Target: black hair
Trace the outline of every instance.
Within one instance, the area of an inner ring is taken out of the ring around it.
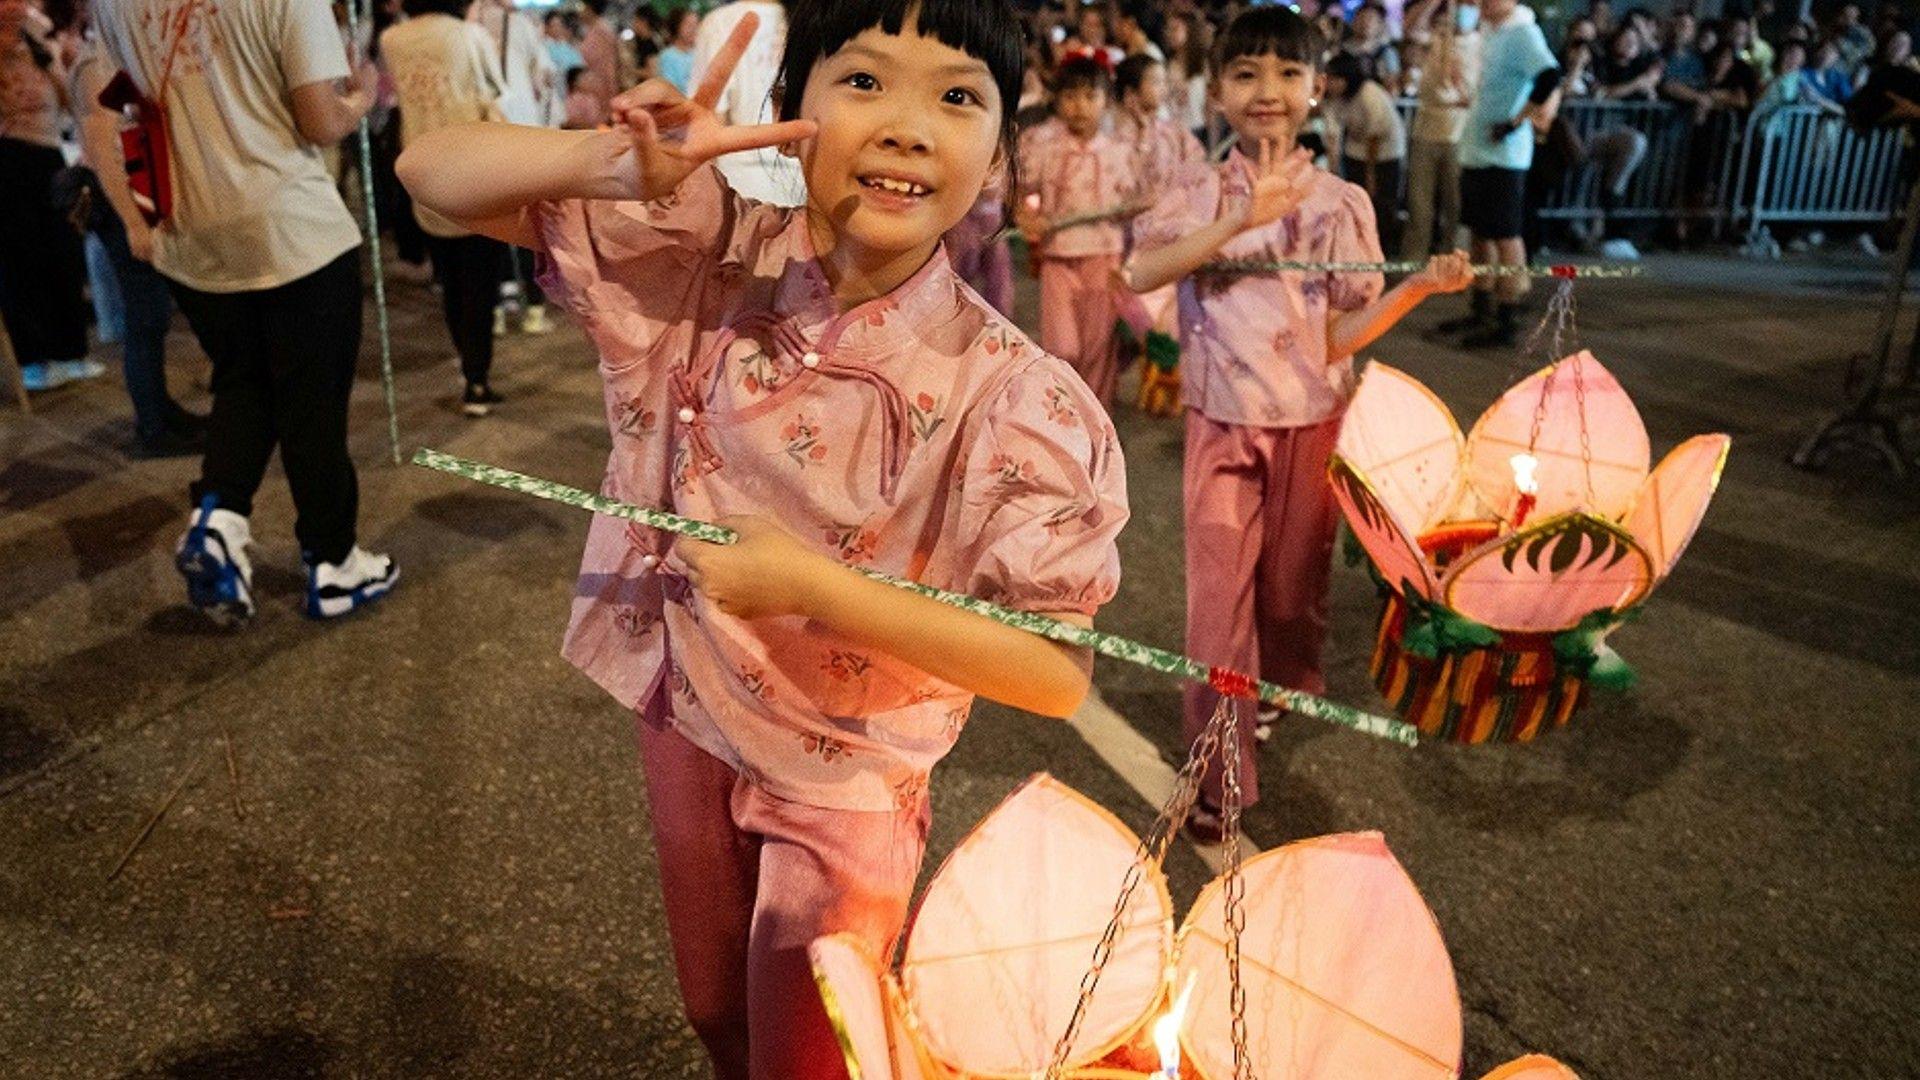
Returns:
[[[1340,96],[1343,100],[1353,98],[1372,77],[1371,65],[1361,57],[1344,51],[1334,55],[1326,64],[1325,74],[1331,78],[1336,77],[1344,80],[1344,89]]]
[[[1111,93],[1112,76],[1106,66],[1089,56],[1072,56],[1057,67],[1054,88],[1056,95],[1075,89],[1096,89],[1103,93]]]
[[[468,4],[462,0],[402,0],[402,11],[411,18],[436,13],[464,19]]]
[[[582,65],[574,65],[568,67],[565,72],[565,82],[568,94],[576,91],[579,80],[585,75],[587,69]]]
[[[1005,0],[795,0],[789,5],[787,37],[776,90],[780,120],[799,118],[805,86],[813,66],[862,33],[875,27],[892,36],[914,30],[985,63],[997,88],[1001,104],[1001,145],[1010,169],[1015,135],[1014,116],[1020,98],[1025,64],[1025,42],[1020,21]]]
[[[1144,81],[1149,70],[1163,62],[1148,54],[1143,53],[1129,56],[1117,66],[1114,75],[1114,92],[1117,97],[1123,97],[1129,92],[1138,91]]]
[[[1325,48],[1324,37],[1314,24],[1290,8],[1278,6],[1262,6],[1245,10],[1230,23],[1217,44],[1213,70],[1219,74],[1234,60],[1250,56],[1270,56],[1307,65],[1317,72],[1323,66]]]

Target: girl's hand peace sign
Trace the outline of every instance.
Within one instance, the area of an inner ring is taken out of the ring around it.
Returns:
[[[1299,207],[1309,192],[1314,167],[1310,153],[1302,147],[1277,157],[1274,145],[1271,140],[1263,140],[1254,166],[1251,190],[1245,207],[1243,228],[1255,228],[1269,224],[1291,213]]]
[[[631,189],[638,198],[653,199],[671,192],[699,166],[723,154],[774,146],[815,135],[817,124],[803,120],[732,127],[714,111],[734,69],[748,47],[758,25],[758,16],[748,13],[736,26],[690,99],[663,79],[652,79],[613,99],[609,106],[614,125],[628,133],[633,147]]]

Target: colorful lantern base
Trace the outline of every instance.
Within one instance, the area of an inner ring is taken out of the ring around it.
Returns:
[[[1413,611],[1399,593],[1385,589],[1369,671],[1377,688],[1396,711],[1428,737],[1469,744],[1485,742],[1527,742],[1543,730],[1565,725],[1588,697],[1585,679],[1565,672],[1557,662],[1551,633],[1502,633],[1492,645],[1467,649],[1444,649],[1431,658],[1409,651],[1404,640]],[[1417,541],[1423,553],[1440,569],[1499,533],[1500,526],[1493,522],[1453,523],[1425,534]]]

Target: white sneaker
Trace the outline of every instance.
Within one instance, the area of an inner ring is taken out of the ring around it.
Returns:
[[[1858,250],[1869,257],[1880,257],[1882,252],[1871,234],[1863,232],[1856,236],[1854,243]]]
[[[540,304],[533,304],[526,307],[520,326],[520,332],[529,335],[541,335],[549,333],[553,328],[547,317],[545,306]]]
[[[1603,257],[1610,260],[1631,262],[1640,260],[1640,254],[1631,241],[1623,238],[1615,238],[1606,240],[1600,244],[1599,251]]]
[[[342,616],[385,595],[398,580],[399,572],[390,556],[372,554],[356,545],[340,563],[308,563],[308,586],[304,610],[309,617],[325,619]]]
[[[51,362],[51,366],[65,374],[65,381],[76,381],[97,378],[105,374],[107,369],[103,363],[90,358]]]
[[[251,541],[249,519],[217,506],[216,496],[208,495],[202,499],[201,508],[192,515],[189,528],[176,545],[176,566],[186,583],[190,603],[221,625],[236,625],[249,619],[256,612],[251,590],[251,566],[246,550]]]

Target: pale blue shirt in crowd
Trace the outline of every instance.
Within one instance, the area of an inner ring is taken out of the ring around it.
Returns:
[[[1500,26],[1485,29],[1481,49],[1481,83],[1467,113],[1458,151],[1462,168],[1495,167],[1523,171],[1531,167],[1535,133],[1526,123],[1496,142],[1491,129],[1513,119],[1524,109],[1539,74],[1559,66],[1529,8],[1519,5]]]
[[[669,46],[661,51],[658,58],[659,75],[684,94],[691,94],[691,77],[694,57],[692,51]]]

